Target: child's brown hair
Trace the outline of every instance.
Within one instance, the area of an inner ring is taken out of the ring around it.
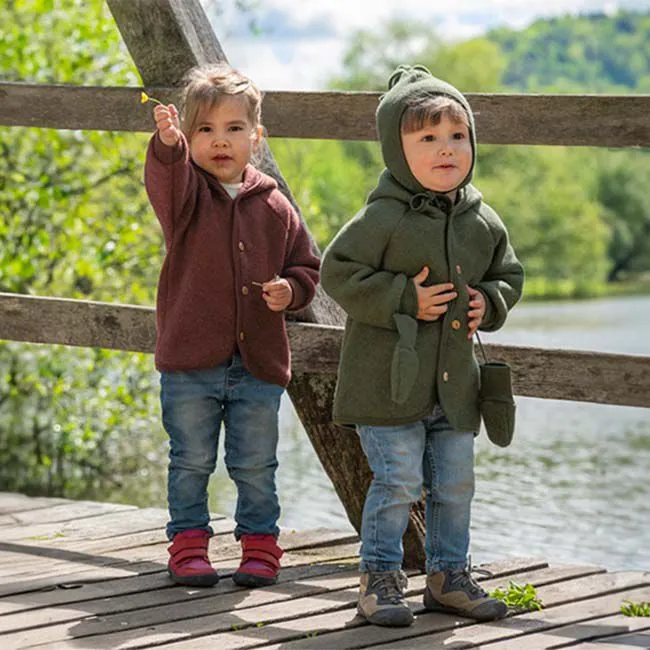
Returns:
[[[463,107],[456,101],[450,97],[438,94],[419,97],[408,105],[401,117],[400,127],[401,133],[413,133],[429,125],[435,125],[439,124],[443,116],[448,117],[452,122],[469,126],[469,119]]]
[[[226,64],[218,64],[194,68],[188,73],[182,99],[182,128],[186,137],[190,139],[203,114],[216,106],[226,96],[234,96],[241,95],[247,100],[248,108],[248,116],[254,127],[261,125],[261,115],[262,93],[248,77]]]

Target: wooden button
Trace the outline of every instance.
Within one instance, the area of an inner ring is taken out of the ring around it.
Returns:
[[[442,377],[444,382],[447,382],[449,378],[449,375],[447,371],[444,371]]]
[[[456,319],[451,322],[451,327],[455,330],[459,330],[461,327],[461,322],[458,320]]]
[[[460,275],[462,272],[462,268],[460,264],[456,265],[456,272]]]
[[[245,246],[243,242],[239,240],[238,247],[240,251],[244,251],[245,250]]]
[[[249,290],[247,286],[243,286],[241,290],[243,295],[248,295],[249,291]]]
[[[245,336],[243,331],[242,330],[239,334],[239,337],[240,341],[244,341]]]

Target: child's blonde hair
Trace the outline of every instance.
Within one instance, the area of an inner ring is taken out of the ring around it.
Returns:
[[[429,125],[435,126],[440,123],[443,116],[448,117],[452,122],[470,127],[468,116],[463,106],[449,96],[436,94],[421,96],[408,104],[401,118],[400,127],[401,132],[406,134],[415,132]]]
[[[210,111],[226,96],[242,95],[247,101],[249,118],[254,127],[261,125],[261,115],[262,93],[248,77],[226,64],[216,64],[194,68],[188,73],[182,99],[181,122],[183,131],[186,137],[190,139],[204,113]]]

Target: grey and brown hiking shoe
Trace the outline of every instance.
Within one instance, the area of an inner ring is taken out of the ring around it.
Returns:
[[[404,594],[408,581],[406,575],[401,571],[388,571],[384,572],[370,572],[361,574],[359,599],[357,609],[359,614],[371,623],[377,625],[395,627],[403,627],[411,625],[414,619],[413,615],[404,599]]]
[[[453,613],[481,621],[486,621],[502,618],[507,614],[508,608],[504,603],[489,596],[471,576],[468,569],[445,569],[441,571],[429,574],[426,580],[426,588],[424,594],[424,607],[428,610]]]

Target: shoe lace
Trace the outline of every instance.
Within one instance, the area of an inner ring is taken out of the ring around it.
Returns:
[[[483,597],[487,595],[485,591],[470,574],[473,572],[488,576],[492,575],[490,571],[472,566],[471,556],[467,567],[462,569],[454,569],[448,570],[448,576],[451,584],[475,596]]]
[[[371,587],[380,594],[381,598],[393,604],[397,604],[403,600],[403,591],[407,585],[407,577],[401,572],[383,572],[376,575]]]

